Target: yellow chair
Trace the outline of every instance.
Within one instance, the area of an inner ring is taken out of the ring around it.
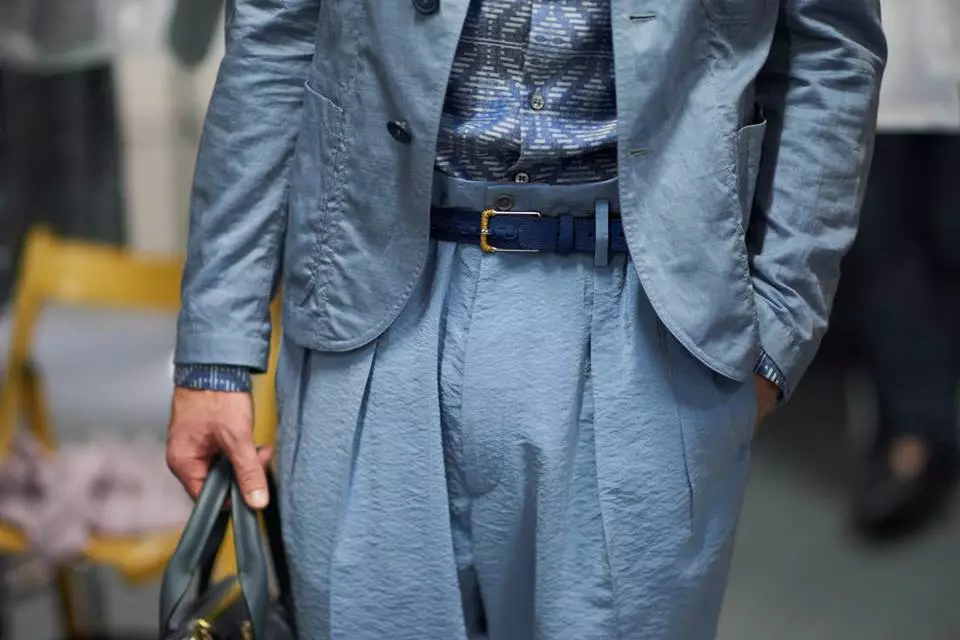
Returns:
[[[48,418],[40,374],[30,366],[31,351],[39,318],[45,304],[56,303],[105,308],[176,313],[179,307],[182,261],[144,257],[116,248],[58,239],[42,228],[31,232],[26,244],[13,305],[11,341],[0,396],[0,460],[9,454],[21,416],[29,432],[51,451],[56,443]],[[116,569],[128,581],[138,583],[158,577],[177,544],[178,530],[138,538],[92,537],[82,555],[84,560]],[[275,438],[276,414],[272,380],[280,341],[276,338],[272,340],[271,369],[267,375],[257,377],[254,384],[255,414],[255,439],[258,445],[272,444]],[[69,637],[79,637],[78,618],[70,581],[70,567],[64,566],[57,570],[59,604],[65,629]],[[0,523],[0,553],[23,553],[30,549],[21,531]],[[234,572],[232,536],[228,536],[228,541],[219,558],[217,576]],[[274,322],[276,335],[280,322]]]

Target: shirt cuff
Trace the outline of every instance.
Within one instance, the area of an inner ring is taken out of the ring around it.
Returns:
[[[174,372],[174,383],[176,387],[192,389],[225,392],[250,392],[252,387],[250,369],[241,366],[200,364],[202,365],[176,365]]]
[[[781,399],[789,396],[786,378],[781,370],[769,355],[765,352],[761,352],[761,355],[754,369],[755,373],[776,385],[779,389]]]

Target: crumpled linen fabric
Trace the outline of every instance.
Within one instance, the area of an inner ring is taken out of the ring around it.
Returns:
[[[23,532],[35,553],[50,560],[64,559],[82,552],[91,535],[134,536],[181,528],[192,510],[192,502],[167,468],[162,443],[146,438],[127,440],[110,437],[99,437],[83,443],[66,445],[50,454],[34,439],[25,436],[18,439],[11,454],[0,465],[0,521],[16,526]]]

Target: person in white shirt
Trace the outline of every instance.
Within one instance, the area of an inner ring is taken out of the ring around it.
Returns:
[[[858,238],[844,265],[856,336],[876,384],[880,419],[878,434],[854,496],[853,517],[856,528],[864,535],[885,537],[912,532],[924,526],[948,504],[946,499],[957,476],[958,318],[952,318],[946,281],[960,273],[960,34],[960,3],[955,0],[886,0],[881,4],[890,54],[881,93],[879,129]]]

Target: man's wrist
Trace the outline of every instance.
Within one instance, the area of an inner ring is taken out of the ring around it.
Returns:
[[[189,389],[226,392],[249,392],[252,387],[251,371],[247,367],[231,365],[203,364],[182,364],[176,366],[174,372],[174,383],[176,387]]]
[[[754,369],[755,373],[776,387],[779,392],[780,398],[787,396],[787,380],[781,370],[773,360],[766,352],[762,352],[760,357]]]

